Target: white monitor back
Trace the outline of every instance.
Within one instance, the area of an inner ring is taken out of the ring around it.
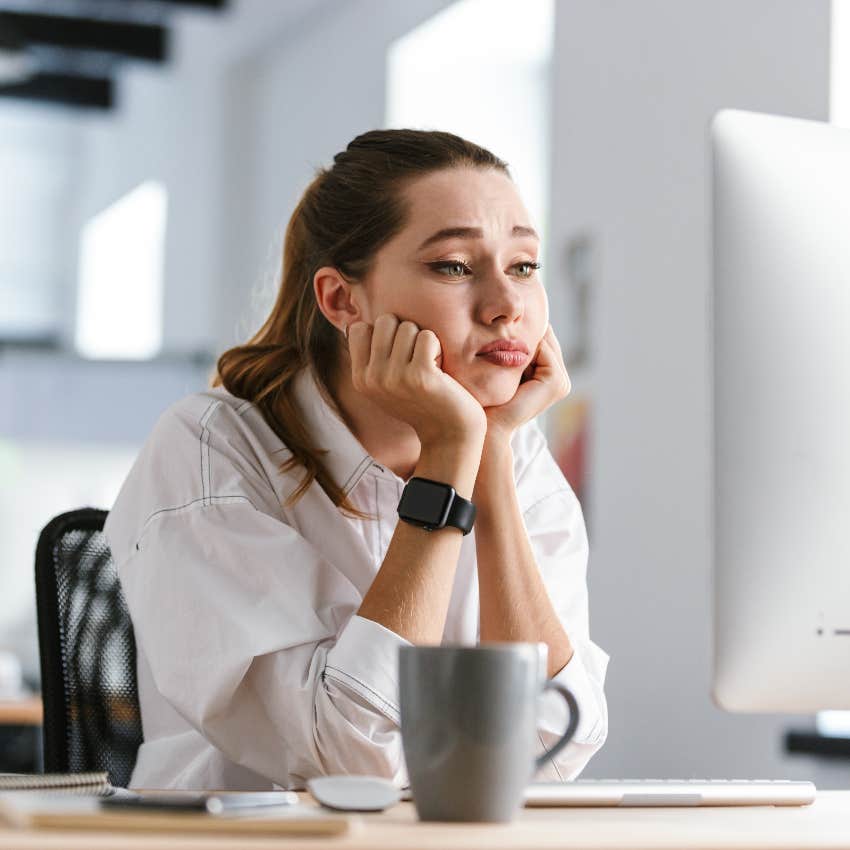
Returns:
[[[731,711],[804,713],[850,707],[850,131],[819,122],[724,109],[712,121],[714,260],[713,278],[715,522],[713,699],[719,706]]]

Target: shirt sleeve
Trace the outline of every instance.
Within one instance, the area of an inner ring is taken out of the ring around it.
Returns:
[[[291,526],[242,502],[193,506],[189,509],[165,512],[148,524],[131,557],[118,568],[138,644],[146,656],[156,688],[180,715],[232,761],[265,776],[284,787],[302,787],[311,776],[354,772],[381,775],[403,785],[407,781],[399,731],[397,660],[399,646],[409,642],[375,622],[356,615],[361,596],[347,578],[324,558]]]
[[[589,550],[583,515],[578,499],[553,458],[537,425],[533,424],[523,438],[530,444],[531,459],[518,476],[517,483],[524,521],[537,564],[553,605],[570,640],[574,653],[569,662],[552,678],[572,691],[579,708],[579,722],[575,735],[566,747],[535,775],[537,780],[568,780],[578,776],[592,757],[604,744],[608,730],[608,714],[604,686],[609,656],[591,640],[589,632],[589,607],[586,577]],[[558,739],[568,724],[568,706],[560,695],[547,692],[543,698],[538,728],[541,744],[549,749]]]

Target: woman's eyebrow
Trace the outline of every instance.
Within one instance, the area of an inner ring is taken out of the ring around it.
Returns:
[[[429,237],[421,244],[417,250],[421,250],[426,247],[436,242],[451,238],[483,238],[483,229],[475,227],[450,227],[439,230]],[[539,241],[539,236],[533,228],[527,226],[517,225],[512,228],[511,236],[515,237],[528,236],[535,238]]]

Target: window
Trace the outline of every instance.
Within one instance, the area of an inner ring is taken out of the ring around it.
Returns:
[[[521,5],[509,0],[459,0],[389,46],[387,61],[387,127],[449,130],[487,148],[506,161],[545,245],[549,147],[549,71],[554,25],[554,0],[526,0]]]
[[[153,357],[159,352],[162,342],[162,315],[163,269],[167,198],[164,185],[148,180],[93,218],[84,226],[81,238],[75,347],[82,356],[90,358],[145,359]]]

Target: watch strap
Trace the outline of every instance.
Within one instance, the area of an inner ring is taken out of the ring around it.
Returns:
[[[466,535],[472,529],[476,514],[476,508],[473,502],[462,497],[455,493],[446,521],[446,525],[452,526],[458,528]]]

